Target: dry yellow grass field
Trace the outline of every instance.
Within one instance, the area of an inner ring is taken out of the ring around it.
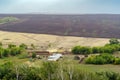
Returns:
[[[63,48],[64,49],[68,49],[72,48],[72,47],[77,45],[88,46],[102,46],[109,42],[109,39],[101,38],[91,38],[87,37],[89,38],[81,37],[65,36],[48,35],[46,34],[40,34],[24,33],[12,32],[0,31],[0,40],[3,44],[7,44],[11,43],[18,44],[24,43],[28,45],[33,44],[36,46],[44,46],[42,47],[46,46],[46,48],[50,50],[59,49]]]

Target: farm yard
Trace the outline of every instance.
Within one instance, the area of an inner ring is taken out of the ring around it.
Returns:
[[[79,63],[79,60],[74,60],[75,55],[64,55],[63,58],[62,58],[58,61],[56,62],[62,65],[67,65],[74,66],[80,69],[94,72],[99,71],[109,71],[118,72],[119,74],[120,70],[120,65],[109,64],[99,65],[86,64],[83,62],[84,63]],[[12,57],[0,59],[0,65],[2,65],[8,62],[11,62],[15,64],[15,65],[19,65],[26,64],[32,66],[42,66],[42,64],[45,60],[46,61],[48,60],[45,58],[40,59],[36,59],[33,61],[32,62],[31,58],[20,59],[20,56],[19,58],[20,54],[19,56]],[[120,57],[120,54],[119,55]]]
[[[4,49],[5,48],[0,49],[3,50],[0,60],[0,73],[3,75],[0,75],[2,80],[7,79],[9,78],[5,75],[8,75],[11,79],[15,79],[17,78],[18,80],[21,78],[23,78],[23,80],[44,80],[44,79],[49,80],[56,79],[54,80],[59,80],[59,78],[61,78],[60,80],[64,79],[67,80],[74,80],[79,79],[84,80],[88,79],[86,80],[111,80],[111,76],[112,78],[112,80],[119,80],[120,78],[119,79],[120,74],[119,69],[120,71],[120,65],[112,64],[101,64],[103,65],[97,64],[86,64],[86,62],[85,62],[89,56],[87,58],[85,55],[75,54],[63,54],[62,58],[56,61],[49,61],[47,56],[50,55],[48,56],[52,55],[52,53],[48,54],[50,53],[46,51],[38,51],[34,50],[28,51],[23,51],[28,48],[27,47],[25,44],[22,44],[18,46],[12,45],[14,44],[10,44],[9,43],[8,48]],[[114,56],[119,57],[120,55],[120,53],[118,52],[113,55]],[[10,74],[3,72],[8,70]],[[9,54],[6,54],[6,51],[9,51]],[[96,55],[97,56],[96,54],[92,54],[92,55]],[[39,55],[39,57],[36,56]],[[14,56],[13,54],[14,52]],[[90,53],[89,55],[91,55]],[[30,77],[31,75],[31,79]],[[20,52],[22,53],[19,53]]]

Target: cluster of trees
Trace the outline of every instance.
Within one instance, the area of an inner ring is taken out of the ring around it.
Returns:
[[[103,71],[105,72],[95,72],[85,71],[75,67],[74,65],[64,66],[61,65],[57,63],[53,62],[44,62],[42,66],[40,67],[29,67],[29,65],[17,65],[15,66],[10,62],[0,66],[0,80],[120,80],[120,75],[119,73],[111,72]]]
[[[77,54],[86,54],[84,55],[92,53],[92,49],[89,47],[76,46],[72,49],[72,53]]]
[[[90,64],[120,64],[120,58],[117,57],[117,58],[110,54],[106,53],[98,55],[92,55],[85,60],[85,63]]]
[[[25,44],[22,44],[18,46],[11,44],[9,44],[7,48],[4,48],[2,45],[2,43],[0,43],[0,58],[12,56],[15,56],[24,52],[27,47]]]
[[[120,51],[120,42],[116,39],[110,39],[109,43],[110,42],[111,43],[104,45],[106,46],[100,47],[91,47],[93,48],[89,47],[77,46],[76,46],[72,49],[72,53],[77,54],[83,54],[87,55],[85,54],[98,53],[113,53],[117,51]]]

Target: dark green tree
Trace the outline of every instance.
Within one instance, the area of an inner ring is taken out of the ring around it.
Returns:
[[[13,44],[8,44],[8,48],[12,48],[17,46]]]
[[[109,43],[112,44],[119,44],[120,42],[117,40],[119,39],[113,38],[109,40]]]
[[[27,49],[28,48],[27,45],[26,46],[23,42],[21,45],[19,45],[20,48]]]
[[[36,58],[36,53],[34,51],[32,54],[32,58]]]
[[[86,55],[92,53],[92,49],[89,47],[85,47],[77,46],[72,49],[72,53],[77,54],[82,54]]]
[[[0,43],[0,47],[4,46],[3,45],[1,41]]]

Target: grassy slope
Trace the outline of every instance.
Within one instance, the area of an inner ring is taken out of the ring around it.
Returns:
[[[57,36],[53,35],[39,34],[22,33],[9,32],[1,31],[0,31],[0,42],[3,42],[4,44],[13,43],[17,44],[24,43],[30,45],[32,43],[36,45],[37,46],[48,46],[49,49],[51,49],[49,50],[62,48],[67,49],[72,48],[72,47],[77,45],[88,46],[102,46],[109,42],[109,39],[101,38],[89,38],[81,37],[65,36]]]
[[[4,23],[14,22],[18,20],[17,18],[13,17],[3,17],[5,18],[0,18],[0,24],[6,24]]]
[[[0,65],[1,65],[8,62],[13,62],[15,64],[21,64],[29,60],[27,59],[19,59],[19,57],[15,57],[11,56],[13,57],[8,57],[1,59],[0,60]]]

